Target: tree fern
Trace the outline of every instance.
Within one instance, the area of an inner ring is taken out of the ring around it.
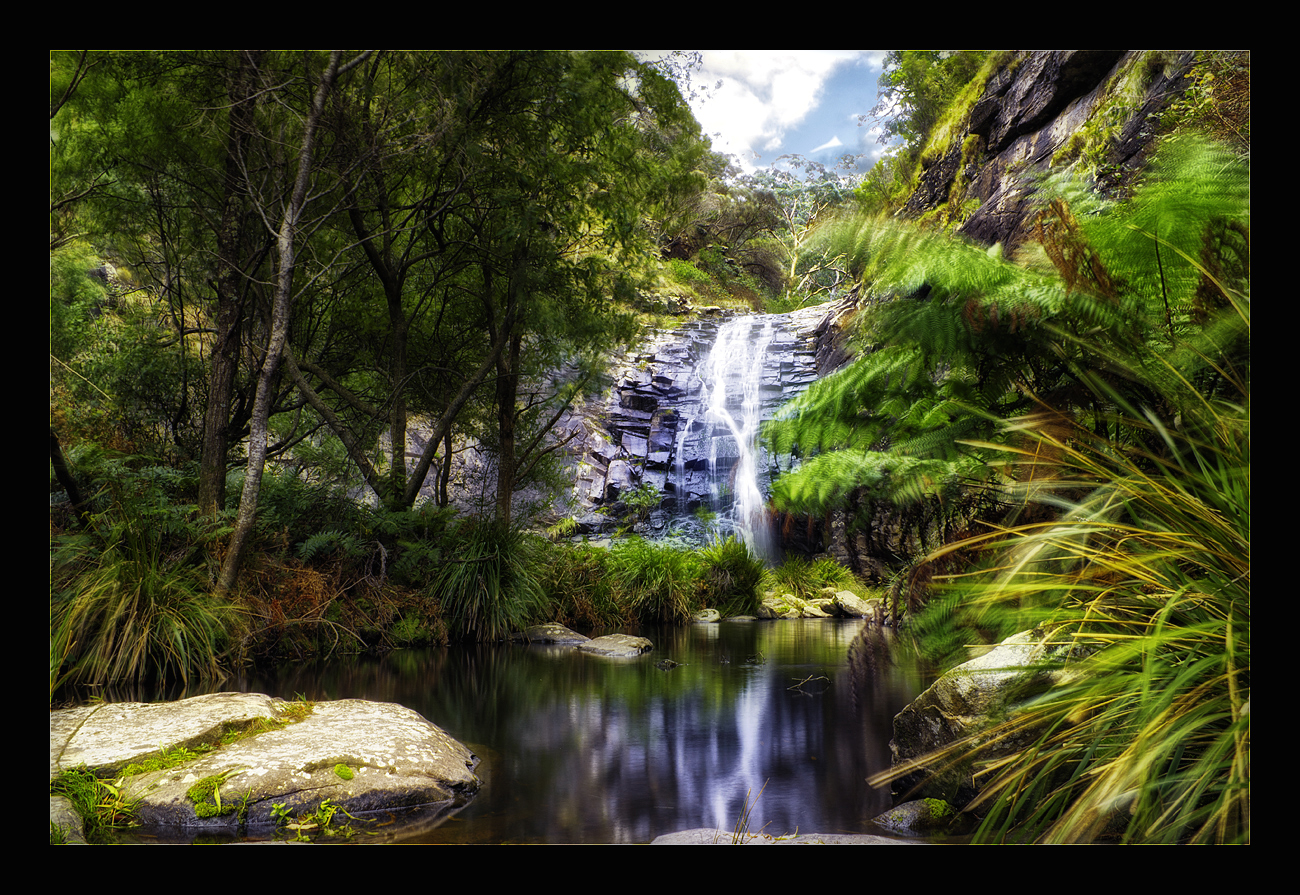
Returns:
[[[776,489],[776,499],[808,507],[845,497],[855,486],[877,488],[879,472],[892,462],[867,452],[951,462],[990,457],[988,446],[1019,437],[998,423],[1048,406],[1105,435],[1118,402],[1137,405],[1166,402],[1181,378],[1190,394],[1203,393],[1205,380],[1239,380],[1249,359],[1241,338],[1249,322],[1248,170],[1233,154],[1203,141],[1182,139],[1165,144],[1141,187],[1125,203],[1101,199],[1080,183],[1060,178],[1041,184],[1036,248],[1014,264],[993,250],[896,220],[847,219],[822,228],[818,244],[824,251],[845,257],[871,298],[856,335],[859,356],[852,365],[822,380],[784,410],[764,433],[776,449],[801,452],[806,462]],[[834,460],[812,457],[839,450],[853,455]],[[1233,309],[1224,323],[1213,316],[1220,308]],[[1134,429],[1134,439],[1150,438],[1148,433]]]

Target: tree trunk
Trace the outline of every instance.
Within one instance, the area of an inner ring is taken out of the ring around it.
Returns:
[[[295,240],[310,178],[316,132],[326,99],[339,73],[341,51],[334,51],[320,83],[305,125],[299,156],[297,176],[289,202],[283,214],[277,240],[277,277],[271,325],[265,356],[259,375],[251,425],[247,469],[234,533],[217,582],[217,592],[223,594],[233,587],[254,524],[267,450],[268,426],[275,375],[287,337],[292,303],[292,286],[295,258]]]
[[[67,493],[75,514],[80,524],[84,526],[88,524],[87,510],[84,505],[84,500],[74,475],[63,454],[55,429],[51,425],[50,432],[50,450],[51,460],[57,479]]]
[[[516,333],[509,337],[510,347],[498,363],[498,375],[496,383],[498,428],[497,507],[497,520],[508,526],[511,520],[512,502],[517,467],[516,448],[517,404],[519,380],[519,365],[522,337]]]
[[[226,465],[230,438],[230,412],[239,360],[243,312],[243,284],[239,261],[241,227],[239,223],[244,194],[241,171],[256,110],[254,84],[260,51],[240,53],[240,63],[228,91],[231,103],[220,230],[218,234],[217,317],[217,334],[212,353],[209,399],[205,410],[198,499],[199,512],[210,519],[225,506]]]

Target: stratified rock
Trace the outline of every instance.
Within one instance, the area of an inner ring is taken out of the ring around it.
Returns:
[[[692,621],[696,623],[718,623],[721,619],[721,614],[715,609],[707,608],[699,611],[694,614]]]
[[[651,641],[646,638],[623,634],[610,634],[589,640],[583,643],[578,644],[576,648],[582,651],[609,657],[635,657],[653,648]]]

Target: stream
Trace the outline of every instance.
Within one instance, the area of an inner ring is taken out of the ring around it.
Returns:
[[[867,785],[866,778],[888,768],[893,716],[928,684],[921,671],[850,647],[862,626],[861,620],[814,619],[621,629],[653,640],[656,649],[636,659],[609,660],[562,647],[496,644],[399,651],[380,657],[346,657],[315,665],[296,665],[244,677],[235,688],[293,699],[300,694],[314,700],[357,698],[400,703],[419,712],[477,753],[482,789],[470,806],[417,841],[432,843],[648,843],[664,833],[702,827],[733,831],[748,804],[750,832],[869,832],[865,821],[890,808],[890,794]],[[655,666],[665,658],[682,664],[667,671]]]

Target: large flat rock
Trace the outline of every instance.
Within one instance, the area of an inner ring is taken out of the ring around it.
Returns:
[[[357,700],[316,703],[303,720],[245,737],[172,769],[132,775],[123,782],[128,794],[142,798],[137,815],[144,830],[188,834],[221,830],[274,828],[273,807],[279,805],[296,815],[312,814],[327,798],[359,819],[391,816],[398,824],[385,824],[387,834],[435,825],[468,802],[481,785],[473,772],[479,760],[470,750],[415,712],[400,705]],[[220,693],[163,704],[103,704],[51,712],[51,775],[84,764],[103,777],[115,777],[128,764],[158,755],[162,749],[220,742],[224,733],[257,723],[295,717],[294,704],[259,694]],[[213,817],[200,817],[189,794],[196,782],[216,777],[223,805],[242,809]]]

